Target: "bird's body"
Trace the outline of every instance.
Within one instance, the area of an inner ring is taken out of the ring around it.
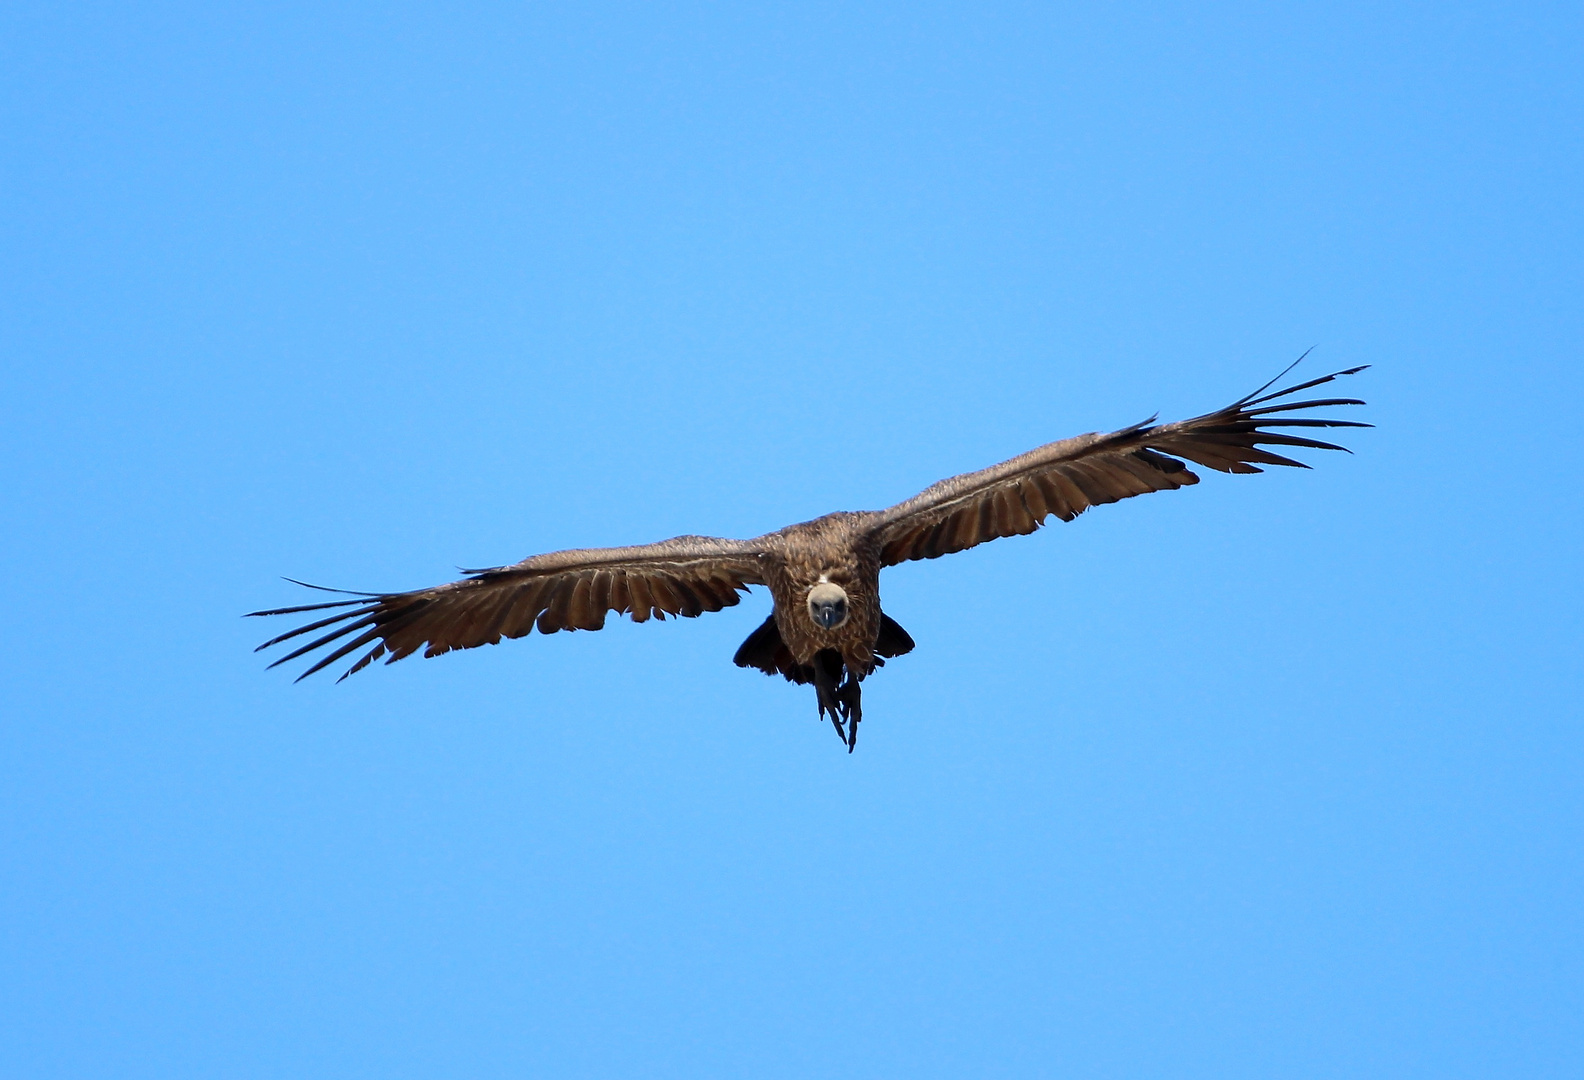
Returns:
[[[672,615],[694,616],[736,604],[751,585],[766,586],[774,602],[773,612],[736,652],[735,663],[815,686],[818,706],[851,751],[861,715],[860,683],[878,667],[915,647],[911,636],[881,610],[879,584],[882,567],[959,551],[991,539],[1032,532],[1050,515],[1070,520],[1090,506],[1199,482],[1179,457],[1224,472],[1260,472],[1259,464],[1302,465],[1259,447],[1259,443],[1336,450],[1336,445],[1269,429],[1287,427],[1362,427],[1358,422],[1289,416],[1305,408],[1360,404],[1356,399],[1335,398],[1273,404],[1288,395],[1363,369],[1354,368],[1260,397],[1269,385],[1217,412],[1171,425],[1148,421],[1104,435],[1092,434],[1048,444],[994,467],[941,481],[913,498],[883,511],[834,513],[749,540],[688,536],[639,547],[574,550],[535,556],[513,565],[470,572],[463,580],[413,592],[355,594],[358,599],[254,612],[273,615],[336,609],[330,614],[274,638],[260,649],[321,629],[328,632],[275,662],[281,663],[339,641],[301,677],[363,649],[344,677],[386,654],[390,663],[423,648],[426,657],[529,634],[602,627],[609,611],[628,614],[636,623]]]
[[[771,616],[739,649],[734,659],[739,666],[758,668],[768,674],[781,674],[793,682],[815,684],[820,715],[828,715],[851,748],[861,714],[859,683],[888,657],[911,650],[913,641],[881,612],[879,590],[880,550],[872,534],[873,513],[838,512],[758,538],[764,551],[765,577],[775,604]]]
[[[783,641],[798,664],[808,666],[819,651],[829,649],[838,652],[849,669],[861,678],[874,668],[873,650],[880,623],[879,576],[881,567],[878,547],[866,533],[869,514],[838,512],[782,530],[766,538],[768,583],[775,605],[773,615]],[[846,595],[846,619],[829,629],[810,617],[804,600],[820,584],[834,585]]]

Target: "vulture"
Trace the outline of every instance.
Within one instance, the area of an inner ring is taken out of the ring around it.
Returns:
[[[252,612],[251,616],[307,615],[310,620],[263,643],[259,651],[314,635],[275,661],[271,667],[321,651],[298,680],[352,655],[342,679],[384,656],[388,664],[422,650],[426,658],[540,632],[602,629],[610,612],[624,613],[637,623],[669,615],[692,617],[736,605],[752,585],[769,588],[774,610],[735,652],[735,664],[816,688],[818,718],[829,719],[850,754],[861,718],[861,682],[887,660],[911,652],[915,641],[880,605],[880,570],[909,560],[932,559],[1002,537],[1031,533],[1052,516],[1069,522],[1090,507],[1195,484],[1200,480],[1185,462],[1226,473],[1259,473],[1262,465],[1308,466],[1263,447],[1346,450],[1294,430],[1371,426],[1357,421],[1293,415],[1308,410],[1364,403],[1358,399],[1333,397],[1293,400],[1293,395],[1364,370],[1359,366],[1267,393],[1291,369],[1225,408],[1185,421],[1158,424],[1155,417],[1107,434],[1090,433],[1046,444],[990,468],[945,479],[887,510],[833,513],[748,540],[686,535],[648,545],[570,550],[535,555],[513,565],[465,571],[461,580],[409,592],[371,593],[326,589],[352,598]]]

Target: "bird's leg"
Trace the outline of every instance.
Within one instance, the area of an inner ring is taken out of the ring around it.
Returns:
[[[813,666],[819,713],[822,719],[828,714],[839,737],[845,745],[848,741],[848,736],[843,727],[835,679],[818,656]]]
[[[849,671],[846,679],[838,689],[837,697],[847,715],[848,725],[847,747],[850,754],[855,748],[858,725],[861,719],[861,684]]]

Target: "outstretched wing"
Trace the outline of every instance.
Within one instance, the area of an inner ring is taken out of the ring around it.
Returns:
[[[1216,412],[1178,423],[1156,424],[1151,420],[1108,434],[1089,434],[1051,443],[990,468],[941,481],[908,500],[879,513],[871,533],[881,544],[883,565],[935,557],[965,549],[996,538],[1031,533],[1052,513],[1067,522],[1088,508],[1137,495],[1195,484],[1199,479],[1179,458],[1223,472],[1261,473],[1260,465],[1308,466],[1259,447],[1263,445],[1338,450],[1344,447],[1275,429],[1372,426],[1352,421],[1290,416],[1300,410],[1364,403],[1347,397],[1291,401],[1289,396],[1365,369],[1356,367],[1269,393],[1270,384]]]
[[[255,617],[339,610],[269,640],[261,650],[322,630],[326,632],[275,661],[272,667],[327,647],[298,680],[365,648],[341,679],[388,653],[387,664],[423,648],[425,657],[524,636],[535,627],[547,634],[562,630],[599,630],[610,612],[627,613],[636,622],[673,615],[692,617],[739,603],[738,592],[764,582],[758,559],[760,548],[751,542],[684,535],[661,543],[633,547],[563,551],[534,556],[512,566],[470,571],[465,579],[427,589],[398,593],[357,593],[358,599],[304,605],[249,613]]]

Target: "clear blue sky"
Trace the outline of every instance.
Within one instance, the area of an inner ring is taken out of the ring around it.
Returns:
[[[1579,428],[1584,282],[1584,19],[1577,4],[651,5],[18,4],[0,11],[0,565],[7,600],[0,632],[0,1072],[13,1077],[1566,1077],[1584,1056],[1584,741],[1580,725]],[[885,576],[885,603],[920,645],[866,683],[864,735],[851,758],[816,720],[812,692],[732,667],[733,649],[769,610],[763,591],[717,616],[526,641],[295,685],[250,651],[271,629],[239,613],[301,600],[279,574],[353,588],[408,589],[545,550],[703,534],[750,536],[835,509],[873,508],[1057,437],[1223,405],[1314,345],[1307,372],[1373,363],[1354,383],[1376,425],[1306,472],[1220,477]]]

